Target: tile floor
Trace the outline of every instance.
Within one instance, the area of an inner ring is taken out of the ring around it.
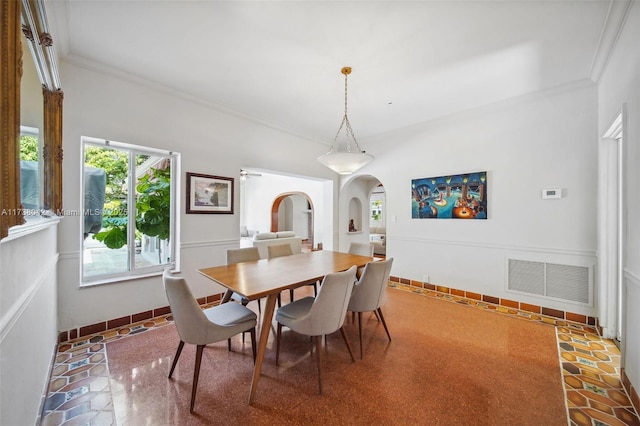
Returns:
[[[640,425],[640,420],[619,378],[620,352],[612,341],[599,337],[596,330],[591,327],[465,298],[390,282],[390,287],[424,296],[486,310],[528,321],[533,321],[555,327],[567,408],[567,422],[569,426]],[[110,386],[108,361],[106,357],[106,346],[109,342],[141,333],[153,328],[172,324],[171,315],[166,315],[132,325],[60,344],[52,369],[48,391],[39,423],[44,426],[63,425],[89,425],[96,426],[116,424]]]

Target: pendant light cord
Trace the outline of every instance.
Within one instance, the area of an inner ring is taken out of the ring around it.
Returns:
[[[342,73],[345,75],[345,92],[344,113],[342,121],[334,139],[334,142],[331,148],[332,151],[337,144],[337,140],[340,133],[342,129],[346,126],[346,131],[347,137],[346,148],[348,152],[351,152],[349,141],[349,136],[352,138],[359,152],[363,152],[358,143],[356,139],[347,115],[348,107],[348,75],[351,71],[351,68],[347,67],[342,69]]]

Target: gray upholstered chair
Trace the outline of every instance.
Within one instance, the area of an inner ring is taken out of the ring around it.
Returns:
[[[232,264],[249,261],[253,261],[260,260],[260,255],[259,251],[257,247],[243,247],[245,248],[229,249],[227,251],[227,264]]]
[[[364,256],[373,257],[374,251],[374,246],[370,243],[363,243],[351,242],[349,248],[348,253],[353,254]]]
[[[269,259],[284,256],[292,255],[293,251],[289,243],[273,245],[268,246],[268,255]]]
[[[256,355],[255,330],[257,315],[241,304],[233,303],[226,303],[202,310],[198,304],[184,278],[171,276],[168,270],[163,275],[163,283],[180,340],[168,377],[171,378],[185,343],[197,345],[190,404],[190,412],[193,413],[203,348],[208,344],[226,340],[239,333],[250,331],[252,344],[254,363]]]
[[[269,259],[284,256],[292,255],[293,251],[290,244],[286,243],[287,244],[281,244],[268,246],[268,253]],[[306,285],[313,285],[314,289],[314,295],[318,294],[317,293],[317,281],[313,281],[305,284]],[[294,290],[290,288],[289,292],[290,296],[290,301],[293,301],[294,297]],[[279,296],[278,301],[281,307],[281,300]]]
[[[374,253],[374,248],[373,244],[369,243],[363,243],[351,242],[349,248],[348,253],[353,254],[370,257],[373,257]],[[357,278],[359,279],[362,274],[363,268],[358,268],[356,275]]]
[[[243,247],[245,248],[228,249],[226,253],[226,258],[227,264],[233,264],[250,261],[255,261],[260,260],[260,253],[258,247]],[[249,300],[245,297],[239,294],[234,292],[230,298],[240,303],[245,306],[248,304]],[[261,308],[260,299],[257,300],[259,313],[261,312]]]
[[[335,331],[340,330],[353,362],[355,361],[349,341],[343,327],[346,313],[355,279],[356,266],[352,266],[349,270],[326,275],[316,297],[305,297],[288,304],[278,309],[276,315],[276,319],[278,323],[277,330],[276,365],[278,365],[282,330],[283,325],[297,333],[314,337],[316,347],[319,391],[322,395],[321,365],[322,345],[322,337]]]
[[[393,258],[390,258],[383,261],[374,261],[366,264],[361,277],[355,285],[347,310],[358,313],[358,323],[361,359],[363,358],[362,337],[362,312],[374,312],[382,323],[390,342],[392,340],[382,313],[381,304],[383,303],[386,286],[389,279]]]

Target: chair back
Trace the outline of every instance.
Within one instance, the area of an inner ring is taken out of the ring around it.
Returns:
[[[374,251],[374,246],[370,243],[363,243],[351,242],[349,248],[348,253],[353,254],[370,257],[373,257]]]
[[[260,255],[258,247],[246,247],[244,248],[232,249],[228,249],[226,254],[227,260],[227,264],[234,264],[243,262],[260,260]]]
[[[268,246],[268,255],[269,259],[284,256],[293,255],[293,251],[289,243],[284,243],[286,244],[282,244],[272,245]]]
[[[366,264],[362,274],[355,286],[349,304],[348,310],[355,312],[364,312],[373,311],[379,308],[383,301],[384,293],[390,274],[393,258],[389,258],[383,261],[373,261]]]
[[[173,277],[168,270],[163,273],[163,283],[177,330],[181,340],[186,343],[195,344],[207,344],[207,331],[210,326],[210,322],[206,317],[193,295],[186,281],[183,277]]]
[[[343,325],[354,282],[355,282],[356,266],[352,266],[351,268],[343,272],[332,273],[325,276],[323,280],[313,304],[305,320],[305,324],[300,324],[298,332],[308,335],[315,336],[330,334],[340,329]]]

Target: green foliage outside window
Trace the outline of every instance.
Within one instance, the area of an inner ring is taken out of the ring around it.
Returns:
[[[150,169],[149,173],[139,178],[136,188],[138,196],[136,203],[136,231],[148,236],[157,237],[162,240],[168,240],[170,236],[171,210],[170,196],[171,192],[170,177],[170,168],[162,169]],[[103,230],[93,236],[108,247],[114,249],[120,248],[127,244],[128,217],[111,216],[103,219]]]
[[[375,221],[378,221],[382,219],[382,201],[380,200],[372,200],[371,203],[371,219]]]
[[[20,160],[27,161],[38,161],[38,138],[34,136],[22,135],[20,138]]]
[[[119,249],[127,244],[128,213],[127,202],[127,181],[129,177],[128,166],[128,152],[119,150],[101,147],[87,146],[85,150],[85,165],[105,169],[106,177],[105,202],[103,213],[102,230],[94,235],[93,238],[104,243],[108,248]],[[170,200],[171,188],[170,179],[171,175],[169,166],[165,169],[149,169],[148,173],[138,178],[136,189],[136,240],[140,239],[142,234],[164,240],[168,240],[170,236],[170,227],[171,211]],[[145,155],[135,155],[136,166],[141,166],[149,157]]]
[[[168,240],[170,236],[171,203],[170,194],[171,189],[170,180],[170,168],[162,169],[151,169],[152,174],[147,174],[140,178],[136,188],[139,195],[136,204],[136,228],[144,234],[150,236],[157,237],[162,240]]]

